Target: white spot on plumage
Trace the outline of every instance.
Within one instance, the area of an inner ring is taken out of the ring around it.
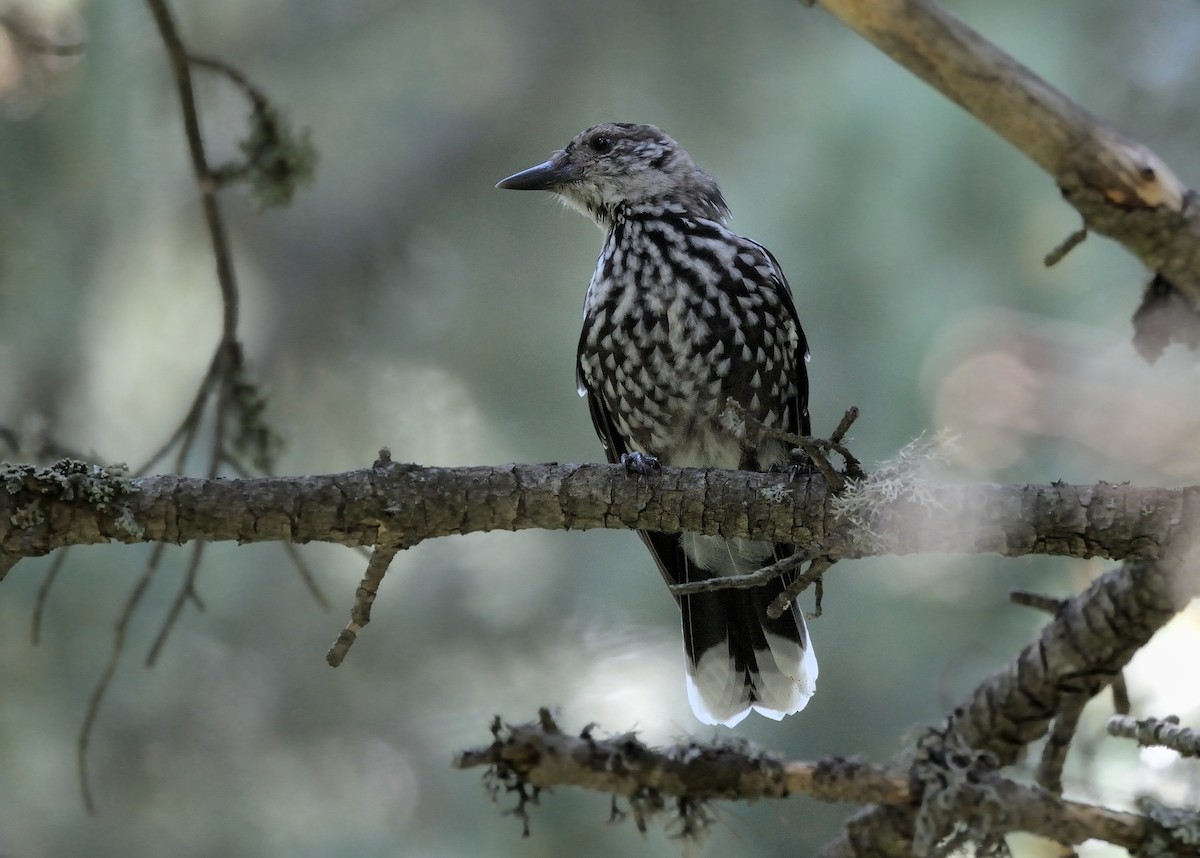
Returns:
[[[734,685],[737,679],[735,667],[732,658],[718,647],[713,647],[703,654],[695,666],[689,660],[685,666],[686,672],[685,679],[688,698],[695,717],[704,724],[734,727],[752,711],[749,702],[743,699],[744,689]]]
[[[745,674],[738,669],[728,650],[718,646],[707,650],[694,665],[689,662],[685,663],[687,695],[694,713],[701,723],[734,727],[753,710],[775,721],[802,710],[814,694],[819,670],[810,638],[805,628],[804,638],[809,646],[802,648],[793,641],[768,632],[763,633],[768,648],[754,650],[758,671],[751,671],[748,684]]]
[[[806,631],[804,637],[808,645],[804,647],[789,639],[765,632],[768,650],[755,650],[759,657],[759,681],[755,688],[760,700],[752,707],[761,714],[779,720],[804,708],[814,692],[819,669],[811,641]],[[763,670],[768,651],[775,670]]]

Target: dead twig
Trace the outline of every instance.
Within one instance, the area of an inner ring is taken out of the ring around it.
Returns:
[[[1141,747],[1160,746],[1170,748],[1185,757],[1200,757],[1200,732],[1181,726],[1178,716],[1168,716],[1162,719],[1150,718],[1137,720],[1126,715],[1113,715],[1106,724],[1107,731],[1111,736],[1135,739]]]

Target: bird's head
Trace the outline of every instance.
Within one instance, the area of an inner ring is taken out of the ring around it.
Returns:
[[[623,205],[633,209],[644,206],[669,205],[700,217],[722,220],[729,214],[724,199],[713,178],[696,165],[683,147],[655,126],[641,124],[607,123],[592,127],[580,133],[547,161],[504,179],[496,185],[502,189],[551,191],[559,195],[563,201],[590,217],[604,229],[611,225],[618,207]]]

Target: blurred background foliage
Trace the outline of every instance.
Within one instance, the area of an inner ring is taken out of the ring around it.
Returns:
[[[1133,356],[1129,323],[1145,273],[1121,248],[1095,236],[1049,271],[1040,259],[1079,223],[1050,180],[1003,142],[822,13],[790,1],[342,0],[338,2],[174,3],[191,49],[230,60],[270,95],[321,151],[315,180],[287,210],[261,212],[239,191],[224,195],[243,294],[242,339],[271,400],[270,420],[287,439],[283,474],[363,468],[385,444],[397,459],[441,465],[602,459],[572,375],[581,304],[601,234],[546,198],[494,191],[496,180],[538,161],[597,120],[649,121],[668,130],[723,184],[738,230],[770,246],[789,274],[811,343],[814,429],[826,435],[850,404],[862,407],[852,446],[867,464],[887,457],[918,434],[949,428],[961,435],[948,478],[1003,481],[1104,480],[1168,486],[1200,480],[1195,356],[1175,349],[1150,368]],[[449,769],[456,748],[486,741],[489,718],[532,719],[539,704],[557,705],[566,728],[638,729],[649,742],[713,733],[694,722],[684,696],[678,614],[642,546],[630,533],[520,533],[438,540],[399,557],[379,596],[372,625],[336,672],[322,658],[343,623],[365,561],[356,552],[303,547],[336,609],[326,615],[311,601],[279,546],[211,548],[198,587],[208,610],[188,610],[154,671],[140,664],[183,575],[177,559],[154,580],[91,744],[98,817],[85,815],[76,789],[75,736],[111,644],[113,624],[148,555],[143,547],[75,550],[48,604],[41,645],[29,644],[29,615],[47,560],[24,561],[3,585],[0,622],[0,855],[123,855],[678,855],[668,832],[608,824],[604,797],[559,791],[534,809],[530,839],[488,799],[476,775]],[[141,2],[0,2],[50,41],[87,41],[85,54],[47,56],[0,35],[0,423],[110,461],[141,462],[179,422],[219,334],[220,302],[163,48]],[[823,668],[819,692],[806,711],[779,724],[752,717],[737,732],[792,758],[858,754],[882,763],[1029,640],[1043,619],[1005,601],[1014,586],[1071,595],[1105,564],[980,557],[913,557],[841,563],[827,581],[824,617],[812,625]],[[990,38],[1113,124],[1157,150],[1187,183],[1200,174],[1200,5],[1182,0],[949,3]],[[810,855],[854,808],[796,800],[719,808],[709,854]],[[1066,776],[1072,795],[1110,803],[1150,785],[1179,801],[1197,793],[1171,759],[1098,739],[1108,700],[1093,705]],[[1190,665],[1198,622],[1183,616],[1140,656],[1129,676],[1136,705],[1150,714],[1197,714],[1200,696]],[[247,107],[227,83],[197,71],[204,126],[214,162],[235,157]],[[1022,840],[1018,855],[1046,855]]]

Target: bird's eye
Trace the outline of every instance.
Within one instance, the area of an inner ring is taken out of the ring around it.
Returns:
[[[590,141],[591,148],[596,152],[600,154],[604,154],[612,150],[613,144],[613,140],[610,136],[604,135],[598,135]]]

